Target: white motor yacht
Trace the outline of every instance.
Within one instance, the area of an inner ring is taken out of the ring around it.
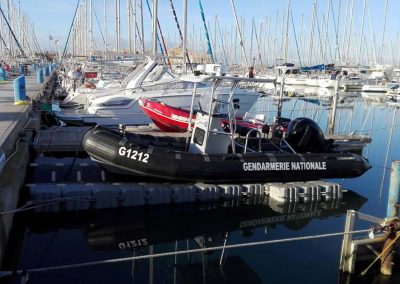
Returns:
[[[60,120],[69,125],[117,125],[121,124],[128,125],[141,125],[148,124],[152,121],[142,111],[139,104],[139,98],[144,97],[156,99],[169,105],[186,109],[190,109],[192,101],[192,86],[187,82],[182,82],[178,82],[161,84],[138,88],[127,94],[127,92],[109,96],[105,96],[94,99],[90,102],[87,108],[75,109],[59,109],[54,111],[54,115]],[[242,88],[237,88],[233,96],[233,100],[238,107],[237,112],[237,116],[243,116],[255,103],[261,94],[250,89]],[[219,88],[221,99],[226,99],[229,95],[229,88]],[[198,84],[198,96],[205,92],[211,91],[207,86]],[[196,96],[194,104],[200,109],[202,108]]]
[[[129,93],[131,89],[134,89],[145,85],[149,85],[162,82],[168,82],[177,80],[176,77],[166,66],[158,65],[156,61],[149,58],[146,63],[143,63],[139,65],[120,83],[118,87],[106,88],[99,90],[88,91],[77,93],[77,92],[69,94],[63,101],[61,105],[64,108],[69,106],[73,107],[77,107],[77,105],[86,105],[92,100],[101,97],[127,92]]]

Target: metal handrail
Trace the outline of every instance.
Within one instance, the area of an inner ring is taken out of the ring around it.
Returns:
[[[261,152],[261,143],[262,135],[259,129],[254,129],[250,130],[246,135],[246,138],[244,150],[244,155],[247,151],[247,147],[248,145],[249,135],[253,132],[257,132],[259,135],[259,147],[258,151]]]

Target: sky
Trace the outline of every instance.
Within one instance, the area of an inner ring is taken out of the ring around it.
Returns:
[[[385,6],[385,0],[290,0],[293,19],[289,18],[289,27],[288,31],[291,53],[292,57],[298,57],[301,52],[305,58],[306,49],[310,49],[311,44],[306,43],[306,38],[312,36],[313,3],[316,3],[319,27],[313,30],[313,40],[320,42],[320,46],[330,45],[330,53],[334,55],[335,28],[339,27],[338,37],[340,46],[343,46],[345,27],[349,28],[352,20],[352,38],[346,49],[356,53],[361,37],[361,26],[364,1],[367,3],[364,25],[364,44],[363,49],[370,49],[370,52],[363,52],[364,57],[372,57],[372,47],[374,44],[379,56],[383,38],[385,42],[384,54],[391,54],[393,58],[395,53],[394,47],[398,44],[400,1],[396,0],[388,0],[386,27],[384,38],[383,33]],[[72,22],[74,13],[78,0],[13,0],[15,4],[20,6],[34,23],[37,36],[43,49],[52,49],[52,43],[48,40],[50,35],[64,45]],[[289,0],[235,0],[236,10],[240,21],[244,21],[244,35],[248,50],[251,33],[251,25],[253,17],[259,33],[260,43],[267,41],[266,21],[268,21],[270,33],[277,31],[274,36],[268,36],[277,42],[275,49],[282,49],[284,42],[284,35],[285,11]],[[220,31],[217,36],[217,42],[222,42],[219,36],[225,37],[225,53],[233,39],[234,19],[230,0],[201,0],[205,15],[210,28],[210,35],[215,37],[215,18],[217,14]],[[158,16],[163,33],[170,45],[174,45],[178,40],[178,33],[170,7],[169,0],[159,0]],[[188,31],[195,34],[189,44],[198,46],[198,42],[202,42],[201,48],[205,48],[204,30],[200,15],[198,0],[188,0]],[[115,25],[115,0],[106,0],[108,25],[107,32],[109,37],[110,45],[114,45]],[[121,0],[121,35],[123,39],[123,45],[127,45],[127,0]],[[92,0],[103,34],[104,0]],[[143,0],[144,6],[145,30],[145,42],[150,43],[151,21],[145,0]],[[182,26],[182,0],[173,0],[180,23]],[[94,36],[98,46],[102,45],[100,30],[94,20]],[[330,40],[325,44],[325,33],[322,26],[327,26]],[[328,6],[331,2],[333,6],[329,11],[329,20],[327,25],[322,25],[328,14]],[[346,21],[346,10],[350,11],[354,2],[353,17],[349,13]],[[262,24],[264,28],[264,39],[260,31]],[[3,8],[8,0],[0,0]],[[219,44],[220,53],[222,54],[222,44]],[[80,0],[81,4],[90,0]],[[337,21],[340,6],[339,23]],[[312,48],[318,49],[315,43]],[[273,47],[270,42],[269,51]]]

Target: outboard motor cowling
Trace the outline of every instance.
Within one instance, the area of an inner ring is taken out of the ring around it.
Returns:
[[[327,152],[328,146],[323,133],[319,126],[312,120],[308,118],[303,117],[297,118],[291,121],[287,129],[286,140],[296,152],[301,153],[311,152],[312,153],[318,153]]]

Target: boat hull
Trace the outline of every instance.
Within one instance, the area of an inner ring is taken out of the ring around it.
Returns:
[[[188,129],[190,113],[188,110],[171,106],[161,102],[147,98],[139,98],[139,104],[143,112],[156,124],[161,131],[166,132],[186,132]],[[253,121],[245,120],[241,117],[236,117],[236,127],[241,129],[245,128],[250,129],[261,129],[264,124],[260,121],[253,119]],[[193,128],[196,117],[196,115],[192,114],[192,118],[191,122]],[[221,123],[229,125],[229,119],[222,119]]]
[[[166,132],[183,132],[187,131],[189,123],[190,111],[179,108],[173,107],[157,101],[145,98],[141,98],[139,101],[141,108],[146,115],[159,127],[161,131]],[[192,122],[194,126],[195,115],[192,115]]]
[[[188,153],[184,148],[163,147],[153,144],[154,140],[147,138],[137,138],[134,143],[129,139],[111,131],[96,127],[86,133],[83,140],[84,148],[91,158],[104,165],[112,171],[182,182],[210,182],[229,183],[238,182],[242,183],[251,182],[279,182],[300,181],[333,178],[353,178],[361,175],[371,167],[364,158],[354,154],[344,153],[297,154],[277,152],[259,153],[204,155]]]

